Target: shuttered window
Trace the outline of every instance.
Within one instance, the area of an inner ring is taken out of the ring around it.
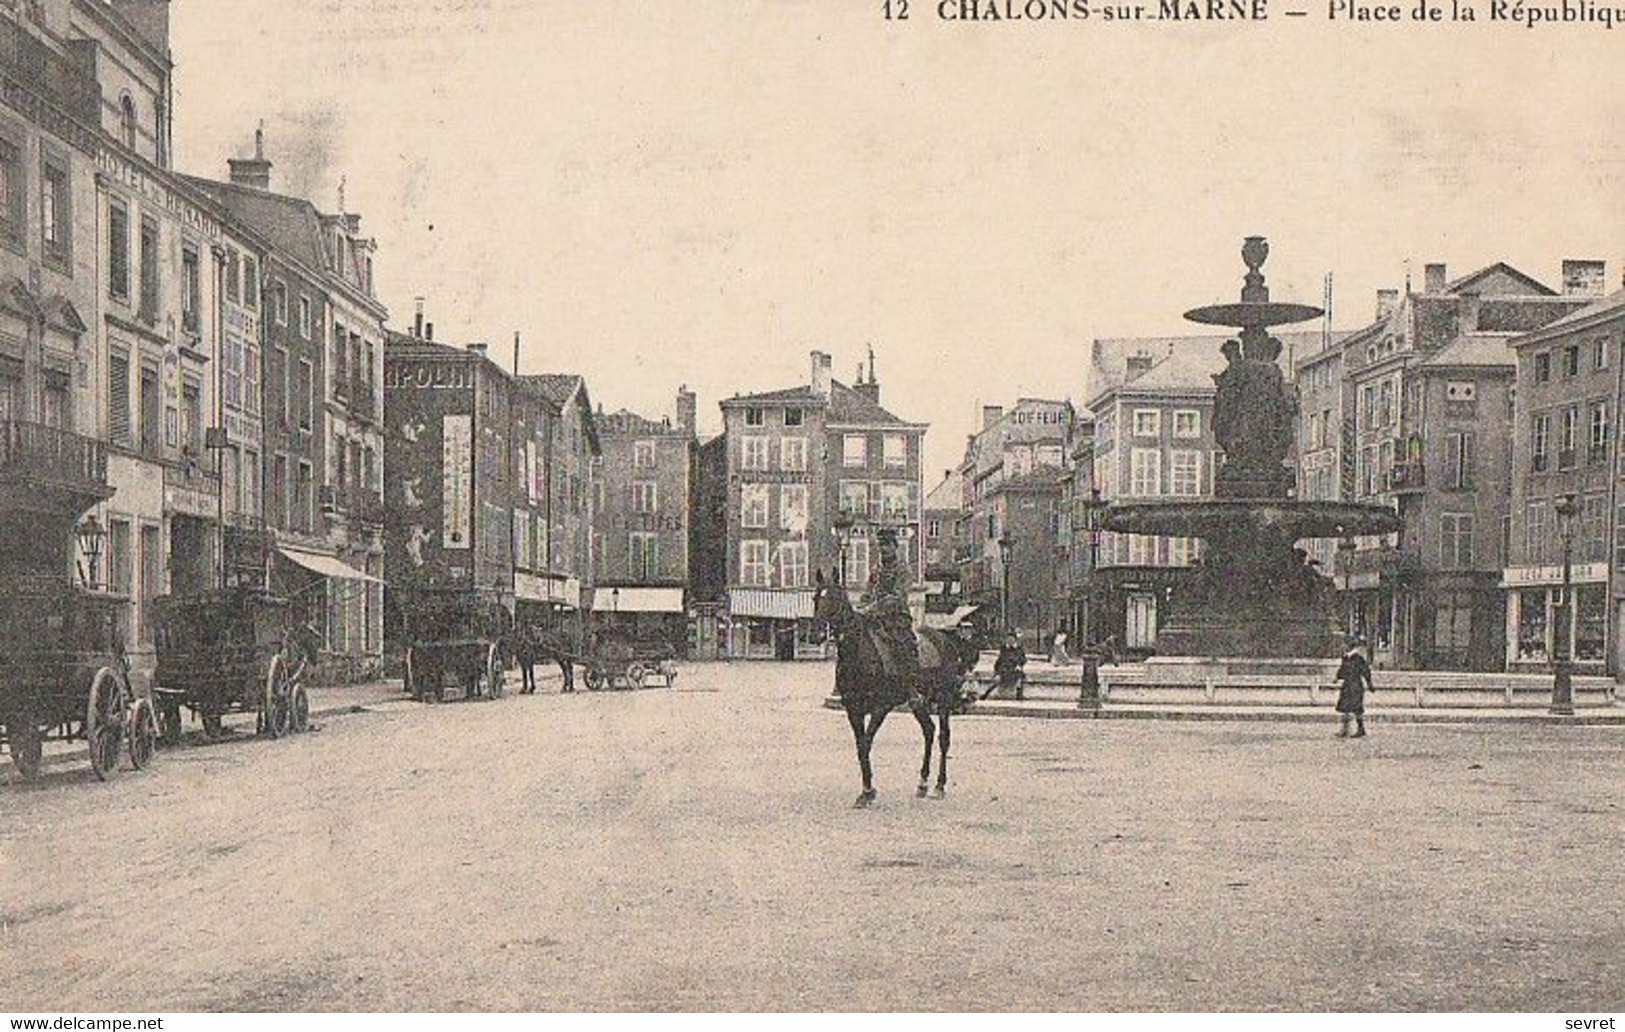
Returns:
[[[109,426],[112,440],[127,445],[131,443],[131,422],[129,368],[129,359],[127,355],[113,354],[110,359],[109,372]]]

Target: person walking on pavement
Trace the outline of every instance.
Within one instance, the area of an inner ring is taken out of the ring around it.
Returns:
[[[1361,651],[1365,640],[1355,634],[1347,638],[1347,647],[1336,674],[1340,689],[1336,708],[1340,716],[1340,729],[1336,737],[1342,738],[1367,736],[1364,721],[1364,698],[1367,690],[1374,690],[1370,665]],[[1355,729],[1351,735],[1351,723]]]

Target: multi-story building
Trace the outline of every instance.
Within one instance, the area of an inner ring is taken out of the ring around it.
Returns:
[[[603,630],[643,641],[661,639],[686,652],[689,641],[687,589],[690,577],[690,539],[697,488],[694,471],[698,446],[695,435],[696,395],[685,388],[678,391],[676,419],[651,420],[626,410],[595,416],[602,451],[594,481],[594,623]]]
[[[1508,515],[1514,361],[1508,342],[1513,335],[1540,327],[1585,304],[1590,299],[1560,294],[1502,262],[1449,282],[1444,265],[1426,265],[1422,291],[1407,291],[1384,319],[1357,334],[1342,349],[1347,391],[1354,404],[1354,500],[1398,506],[1402,529],[1386,539],[1362,539],[1338,557],[1338,571],[1353,596],[1353,623],[1371,639],[1377,664],[1403,668],[1499,670],[1505,654],[1503,597],[1499,588]]]
[[[1022,398],[1008,411],[997,405],[983,406],[981,431],[970,436],[958,472],[963,492],[957,537],[963,551],[960,572],[965,601],[979,606],[988,625],[1007,630],[1019,629],[1034,648],[1058,617],[1056,566],[1061,478],[1076,413],[1069,401]]]
[[[1097,488],[1100,502],[1124,499],[1212,497],[1214,475],[1222,455],[1212,434],[1213,376],[1223,369],[1222,336],[1203,336],[1151,342],[1129,360],[1124,381],[1107,386],[1088,404],[1095,417],[1091,505]],[[1190,566],[1201,557],[1199,539],[1103,532],[1091,549],[1095,561],[1089,580],[1090,635],[1097,639],[1112,637],[1131,653],[1144,654],[1155,650],[1158,629]]]
[[[971,615],[969,609],[962,611],[956,537],[964,489],[957,469],[945,470],[942,480],[926,494],[921,515],[921,567],[925,593],[925,612],[927,623],[952,625]]]
[[[897,529],[907,562],[917,581],[920,568],[921,451],[926,425],[903,420],[882,407],[871,355],[868,379],[849,387],[832,379],[829,354],[814,351],[809,384],[722,401],[726,458],[727,652],[733,657],[789,659],[827,654],[823,628],[813,619],[813,570],[833,570],[842,555],[844,583],[859,591],[870,579],[874,532],[883,526]],[[924,589],[915,589],[916,619],[923,617]]]
[[[1102,503],[1094,482],[1095,418],[1089,410],[1075,412],[1073,432],[1065,464],[1060,476],[1060,509],[1057,530],[1057,570],[1056,603],[1059,629],[1065,631],[1076,647],[1096,639],[1090,607],[1092,579],[1098,560]]]
[[[521,390],[541,403],[535,408],[544,487],[541,496],[540,525],[536,527],[536,543],[532,554],[543,560],[534,571],[545,602],[561,613],[579,615],[589,606],[593,582],[592,529],[593,479],[602,444],[585,379],[575,374],[528,374],[520,377]]]
[[[1622,363],[1625,359],[1625,290],[1601,297],[1605,270],[1601,262],[1566,262],[1564,268],[1564,295],[1590,297],[1591,303],[1510,342],[1516,361],[1516,403],[1512,429],[1511,498],[1506,565],[1500,581],[1506,592],[1505,659],[1508,669],[1546,669],[1553,656],[1563,574],[1563,541],[1569,539],[1574,605],[1567,609],[1572,656],[1579,671],[1620,671],[1620,618],[1620,559],[1625,556],[1625,522],[1619,514],[1622,465],[1615,424],[1625,397],[1621,392]]]
[[[28,566],[41,545],[39,514],[76,516],[90,500],[108,497],[105,406],[101,404],[104,367],[101,360],[99,250],[95,174],[101,144],[101,102],[94,42],[70,36],[71,4],[64,0],[32,5],[0,5],[0,271],[0,571]],[[106,585],[106,563],[93,571],[81,554],[77,563],[83,581]],[[106,506],[97,520],[106,527]]]
[[[229,160],[229,182],[186,176],[186,184],[213,199],[238,226],[264,242],[261,256],[238,255],[228,246],[222,253],[224,422],[230,447],[243,449],[243,484],[263,485],[264,522],[275,539],[272,586],[305,607],[306,618],[323,637],[322,671],[332,680],[364,676],[377,668],[383,648],[383,353],[385,309],[376,296],[373,240],[361,236],[357,214],[325,214],[307,199],[274,193],[262,135],[256,132],[254,156]],[[249,434],[263,435],[263,441],[247,444]]]

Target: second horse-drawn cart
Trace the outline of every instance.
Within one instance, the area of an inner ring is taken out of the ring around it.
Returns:
[[[443,701],[447,677],[464,689],[466,699],[501,698],[505,693],[505,672],[508,665],[508,642],[513,620],[499,598],[459,589],[430,590],[418,589],[401,594],[401,626],[406,644],[403,673],[405,692],[425,703]]]

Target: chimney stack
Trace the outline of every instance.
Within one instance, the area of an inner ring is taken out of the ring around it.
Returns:
[[[813,394],[822,398],[827,398],[831,395],[832,372],[832,360],[829,354],[820,350],[815,350],[810,353],[811,362],[810,381],[810,387]]]
[[[871,347],[868,352],[868,376],[866,380],[862,378],[862,369],[860,365],[860,381],[856,388],[858,392],[876,406],[880,405],[880,387],[875,370],[875,362],[873,349]]]
[[[229,176],[231,183],[261,191],[269,191],[272,162],[265,158],[264,149],[264,132],[262,123],[255,131],[255,152],[253,158],[243,159],[228,159]]]
[[[424,326],[424,340],[431,342],[434,340],[434,324],[432,322],[426,322]]]
[[[1399,308],[1400,294],[1399,289],[1378,289],[1377,294],[1375,319],[1379,321],[1391,317]]]
[[[1447,280],[1447,266],[1443,263],[1429,263],[1424,266],[1424,293],[1429,295],[1443,293]]]
[[[696,432],[697,414],[697,398],[696,393],[688,389],[685,384],[678,389],[676,405],[677,425],[680,430],[689,436],[694,436]]]
[[[1154,358],[1150,355],[1142,352],[1129,357],[1126,361],[1125,382],[1132,380],[1149,371],[1155,363]]]
[[[1565,259],[1562,264],[1563,295],[1575,297],[1602,297],[1606,290],[1606,262],[1601,260],[1577,259]]]
[[[1480,318],[1481,304],[1481,299],[1479,294],[1475,292],[1463,296],[1460,305],[1458,319],[1458,333],[1473,333],[1478,331]]]
[[[414,298],[415,306],[415,311],[413,327],[413,337],[420,340],[423,339],[424,331],[424,311],[425,299],[421,297]]]
[[[985,431],[989,429],[1003,417],[1003,410],[1002,406],[996,405],[984,405],[982,409],[982,429]]]

